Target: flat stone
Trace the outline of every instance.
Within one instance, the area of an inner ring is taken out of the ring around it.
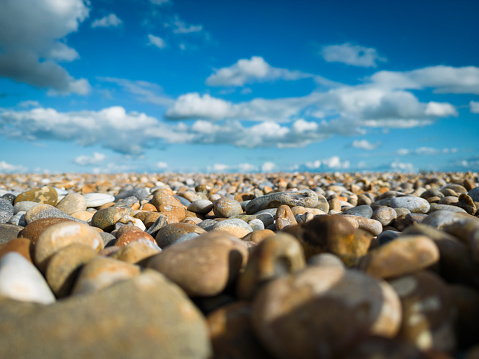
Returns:
[[[295,272],[305,267],[305,260],[302,248],[298,241],[292,236],[286,233],[282,233],[277,235],[271,236],[265,239],[252,249],[244,271],[240,274],[237,285],[238,299],[251,300],[260,288],[268,282],[272,280]]]
[[[214,206],[213,208],[214,214],[218,217],[223,218],[227,218],[242,214],[243,210],[240,203],[233,199],[223,197],[218,200],[214,202]]]
[[[450,211],[444,210],[438,210],[428,215],[421,223],[435,228],[442,229],[445,225],[450,224],[454,222],[460,221],[463,216],[470,216],[464,213],[458,213]]]
[[[68,219],[64,218],[45,218],[36,220],[25,226],[23,230],[17,235],[21,237],[27,238],[32,241],[33,244],[35,244],[39,237],[46,229],[52,225],[63,222],[73,222]]]
[[[449,211],[459,213],[467,213],[464,209],[459,207],[455,205],[451,205],[438,203],[433,203],[430,205],[430,209],[428,213],[432,213],[438,211]]]
[[[11,320],[0,322],[0,357],[21,359],[36,358],[59,358],[68,359],[87,358],[91,359],[120,358],[150,359],[159,357],[181,359],[206,359],[211,357],[212,352],[205,319],[180,289],[158,273],[150,270],[146,271],[132,279],[123,281],[103,290],[84,296],[77,296],[33,311],[27,307],[24,311],[32,315],[10,315]],[[18,303],[7,302],[0,310],[18,312]],[[2,319],[8,315],[2,313]]]
[[[403,235],[371,251],[359,261],[359,268],[363,270],[370,275],[379,278],[388,278],[400,276],[415,272],[428,267],[438,262],[439,258],[439,251],[433,240],[428,237],[420,235]]]
[[[206,199],[199,199],[195,201],[188,205],[187,209],[192,212],[202,214],[206,214],[212,210],[214,205],[212,204],[214,203]]]
[[[29,201],[22,201],[14,204],[14,214],[18,213],[19,212],[26,212],[30,209],[40,204],[41,203]]]
[[[124,190],[120,191],[114,198],[114,201],[117,202],[122,199],[124,199],[132,196],[136,197],[136,199],[140,201],[148,198],[149,194],[148,190],[144,188],[133,188],[135,189]]]
[[[107,203],[115,201],[115,197],[111,195],[102,193],[97,193],[91,192],[83,195],[83,196],[86,201],[86,206],[89,207],[94,208],[99,207]]]
[[[23,229],[23,227],[21,226],[10,224],[0,224],[0,245],[3,244],[7,243],[16,238],[18,235]]]
[[[253,303],[253,325],[256,334],[264,346],[277,358],[316,358],[321,357],[340,358],[342,353],[356,341],[369,335],[378,335],[391,338],[397,334],[401,324],[401,304],[395,291],[385,282],[379,281],[359,271],[347,270],[333,266],[311,266],[293,275],[274,280],[258,293]]]
[[[227,285],[233,282],[246,263],[248,256],[248,249],[241,241],[226,233],[217,231],[201,235],[193,240],[183,242],[167,248],[150,259],[148,267],[159,271],[182,288],[189,296],[212,296],[221,293]]]
[[[6,200],[7,199],[0,198],[0,224],[6,224],[14,214],[14,211],[13,206],[10,201]]]
[[[37,220],[45,218],[62,218],[81,223],[86,223],[67,214],[48,204],[39,204],[26,212],[25,217],[27,224],[29,224]]]
[[[0,260],[0,297],[13,299],[21,301],[34,302],[45,304],[50,304],[55,302],[55,298],[44,278],[34,265],[17,252],[11,252],[4,255]]]
[[[120,281],[132,278],[140,273],[140,267],[129,263],[111,258],[101,256],[97,256],[86,263],[82,268],[72,290],[72,295],[88,294],[108,287]]]
[[[365,230],[369,232],[375,236],[379,235],[382,232],[383,228],[380,222],[376,220],[368,218],[358,216],[348,215],[343,215],[344,218],[352,222],[354,222],[353,225],[357,228],[359,228]]]
[[[55,206],[58,201],[58,196],[57,192],[54,188],[49,186],[34,189],[24,192],[20,193],[15,199],[15,204],[22,201],[30,201]]]
[[[384,227],[390,225],[397,217],[397,212],[393,209],[389,207],[380,207],[374,211],[371,217],[373,219],[379,221],[382,225]]]
[[[343,214],[345,214],[357,216],[367,218],[371,218],[373,214],[373,212],[372,208],[368,205],[359,205],[344,211]]]
[[[67,214],[71,215],[76,212],[86,211],[87,207],[87,203],[85,198],[83,195],[76,193],[68,193],[56,206],[56,208]]]
[[[250,225],[242,220],[234,218],[229,218],[229,219],[217,222],[212,228],[212,231],[224,231],[237,238],[242,238],[249,234],[253,230]]]
[[[302,190],[304,191],[292,192],[279,192],[271,193],[267,195],[253,199],[247,204],[246,209],[246,214],[252,214],[256,213],[261,210],[271,208],[276,208],[283,204],[288,205],[291,207],[296,206],[301,206],[311,208],[315,208],[318,204],[318,195],[314,191],[310,190]]]
[[[186,234],[191,233],[202,234],[207,232],[204,229],[198,226],[192,224],[182,223],[175,223],[171,224],[168,224],[159,230],[155,238],[156,242],[160,248],[164,249],[171,245],[176,243],[177,240]]]
[[[97,256],[98,252],[88,246],[81,243],[74,243],[62,248],[55,253],[48,262],[45,273],[46,279],[50,287],[57,297],[60,298],[65,297],[70,294],[79,272],[82,266]]]
[[[409,196],[402,197],[393,197],[389,203],[390,207],[397,208],[406,208],[412,212],[410,213],[426,213],[430,210],[430,205],[428,201],[424,199],[419,197]]]
[[[84,224],[69,221],[67,222],[58,223],[48,227],[42,232],[35,244],[34,251],[34,261],[41,272],[45,272],[48,261],[56,251],[73,243],[80,243],[88,246],[96,251],[103,249],[103,242],[102,238],[98,232],[89,226]]]

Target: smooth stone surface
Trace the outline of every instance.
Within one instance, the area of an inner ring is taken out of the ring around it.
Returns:
[[[397,217],[397,212],[393,209],[389,207],[380,207],[374,211],[371,217],[373,219],[379,221],[382,225],[383,227],[387,226],[393,222]]]
[[[247,223],[252,227],[253,231],[264,230],[265,228],[264,224],[261,220],[257,219],[254,219]]]
[[[56,206],[56,208],[67,214],[71,215],[76,212],[82,211],[86,211],[87,207],[87,202],[84,196],[80,194],[76,193],[68,193]]]
[[[216,231],[201,235],[195,239],[174,245],[167,248],[150,259],[148,267],[159,271],[182,288],[189,296],[212,296],[221,293],[227,285],[235,280],[240,270],[247,263],[248,251],[244,243],[227,233]]]
[[[195,201],[188,205],[187,209],[192,212],[202,214],[206,214],[212,210],[214,205],[212,204],[214,203],[206,199],[199,199]]]
[[[432,203],[430,206],[429,214],[437,211],[449,211],[459,213],[467,213],[464,209],[454,205]]]
[[[160,248],[164,249],[171,245],[175,243],[178,239],[186,234],[191,233],[202,234],[207,232],[204,229],[198,226],[192,224],[184,223],[175,223],[171,224],[168,224],[159,230],[155,238],[156,242]]]
[[[8,298],[21,301],[34,302],[45,304],[50,304],[55,302],[55,298],[47,283],[41,274],[34,265],[17,252],[11,252],[4,255],[0,260],[0,298]]]
[[[15,199],[15,204],[22,201],[30,201],[39,203],[44,204],[52,205],[53,206],[57,204],[58,200],[58,196],[57,192],[54,188],[49,186],[34,189],[24,192],[20,193]]]
[[[320,253],[309,258],[307,262],[308,267],[309,266],[336,266],[341,268],[345,268],[345,266],[341,259],[337,256],[331,253]]]
[[[467,194],[471,197],[474,202],[479,202],[479,187],[474,187],[476,188],[472,188]]]
[[[105,204],[115,201],[115,197],[111,195],[103,193],[95,193],[91,192],[91,193],[84,194],[83,196],[86,202],[86,206],[89,207],[94,208],[99,207]]]
[[[432,213],[427,216],[421,223],[435,228],[442,229],[445,225],[450,224],[454,222],[460,221],[463,216],[469,216],[466,214],[453,212],[451,211],[440,210]]]
[[[276,231],[280,231],[284,228],[288,226],[297,224],[297,221],[290,207],[286,205],[280,205],[276,211],[275,224]]]
[[[98,210],[94,215],[91,220],[91,225],[93,226],[109,232],[115,228],[115,224],[125,215],[131,215],[132,212],[130,208],[116,207],[112,207],[104,209]]]
[[[149,192],[147,189],[143,188],[133,188],[135,189],[124,190],[120,191],[117,195],[114,196],[114,201],[117,202],[120,200],[130,197],[134,196],[138,200],[140,201],[145,199],[149,197]]]
[[[426,213],[430,210],[430,205],[428,201],[424,199],[419,197],[409,196],[402,197],[393,197],[389,203],[390,207],[397,208],[406,208],[412,212],[410,213]]]
[[[6,224],[14,214],[14,211],[13,206],[10,201],[7,200],[3,198],[0,198],[0,224]]]
[[[439,251],[433,240],[428,237],[421,235],[403,235],[371,251],[359,261],[359,268],[363,270],[370,275],[379,278],[390,278],[408,274],[428,267],[438,262],[439,258]]]
[[[4,244],[9,242],[17,237],[19,233],[23,230],[23,227],[21,226],[10,224],[0,224],[0,244]]]
[[[246,209],[246,214],[252,214],[256,213],[261,210],[271,208],[276,208],[283,204],[291,206],[301,206],[311,208],[315,208],[318,204],[318,195],[311,190],[302,190],[304,191],[292,192],[277,192],[253,199],[247,204]]]
[[[373,214],[373,212],[372,208],[368,205],[361,205],[354,207],[344,211],[343,214],[353,215],[356,216],[367,218],[371,218]]]
[[[73,222],[68,219],[62,218],[44,218],[32,222],[26,226],[24,228],[18,235],[22,237],[27,238],[31,240],[34,245],[39,237],[43,232],[45,230],[50,226],[58,223],[65,222]]]
[[[213,212],[216,216],[222,218],[227,218],[242,214],[243,210],[240,203],[233,199],[224,197],[214,202]]]
[[[348,270],[333,266],[310,266],[294,275],[272,281],[258,294],[253,303],[253,326],[257,335],[263,344],[278,358],[342,358],[341,354],[353,343],[363,337],[374,334],[386,337],[394,337],[398,332],[401,322],[401,306],[398,296],[386,282],[378,281],[358,271]]]
[[[302,248],[298,241],[291,235],[285,233],[281,233],[276,235],[268,237],[262,241],[255,247],[251,251],[245,268],[240,275],[238,279],[236,291],[239,299],[251,300],[263,285],[272,280],[295,272],[305,267],[305,260]]]
[[[81,223],[86,223],[67,214],[48,204],[39,204],[26,212],[25,217],[27,224],[29,224],[37,220],[45,218],[62,218]]]
[[[112,259],[113,258],[129,263],[135,264],[152,256],[161,252],[161,248],[157,246],[155,248],[145,242],[135,241],[137,242],[132,242],[125,246],[120,248],[116,253],[112,255]]]
[[[27,225],[26,219],[25,214],[26,216],[26,212],[21,211],[12,216],[8,222],[8,224],[11,224],[24,227],[25,226]]]
[[[31,253],[32,243],[29,239],[24,238],[20,238],[22,237],[13,239],[6,243],[0,245],[0,258],[6,254],[10,252],[16,252],[22,255],[26,259],[33,264],[33,261],[31,257]]]
[[[56,251],[73,243],[80,243],[88,246],[96,251],[103,249],[103,240],[99,233],[90,226],[74,222],[69,221],[60,223],[50,226],[42,232],[35,244],[34,251],[34,261],[40,271],[44,273],[49,259]]]
[[[352,222],[355,227],[358,228],[362,229],[369,232],[375,236],[379,235],[382,232],[383,228],[380,222],[373,219],[358,216],[348,215],[343,215],[344,218]]]
[[[19,212],[26,212],[30,209],[40,204],[41,203],[29,201],[22,201],[14,204],[14,214],[18,213]]]
[[[195,359],[206,359],[211,357],[212,353],[205,319],[183,292],[159,273],[152,271],[146,271],[132,279],[124,281],[90,295],[74,297],[34,311],[28,308],[22,311],[32,315],[10,315],[10,320],[0,322],[0,357],[5,358],[27,359],[36,358],[53,358],[71,359],[86,358],[92,359],[121,358],[149,359],[156,358]],[[7,302],[0,307],[1,318],[5,318],[10,311],[14,313],[20,311],[18,303]],[[21,327],[21,331],[12,329]]]
[[[73,243],[61,249],[54,254],[48,262],[45,274],[45,277],[50,287],[57,297],[60,298],[64,297],[70,294],[81,267],[86,263],[94,258],[98,255],[97,251],[86,245],[79,243]]]
[[[252,227],[244,221],[239,219],[229,218],[229,219],[221,221],[217,223],[212,227],[212,231],[223,231],[228,233],[232,235],[237,238],[242,238],[249,234],[249,233],[253,231]]]
[[[145,245],[149,245],[153,248],[157,247],[157,243],[153,237],[147,233],[141,230],[133,230],[125,233],[118,237],[117,241],[115,243],[116,246],[122,247],[127,245],[133,242],[137,242],[138,241],[144,243]]]
[[[262,241],[266,238],[275,234],[276,233],[271,230],[267,229],[262,229],[264,230],[256,230],[250,233],[242,239],[243,241],[248,242],[252,242],[256,244],[260,243]]]
[[[131,278],[138,275],[140,272],[140,267],[129,263],[111,258],[101,256],[97,256],[86,263],[82,268],[72,290],[72,295],[88,294],[110,286],[117,282]]]
[[[392,241],[398,237],[401,233],[402,232],[390,230],[386,230],[377,236],[378,243],[382,245]]]

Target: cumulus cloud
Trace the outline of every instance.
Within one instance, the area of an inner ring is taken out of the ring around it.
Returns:
[[[261,167],[261,172],[271,172],[275,169],[276,165],[274,162],[271,162],[270,161],[263,163],[263,165]]]
[[[159,37],[155,36],[151,34],[148,34],[149,43],[147,44],[152,45],[153,45],[161,49],[166,47],[166,44],[164,40]]]
[[[320,52],[320,53],[327,62],[338,62],[350,65],[364,67],[377,67],[376,62],[380,61],[384,62],[386,59],[378,55],[377,51],[373,48],[368,48],[361,46],[346,43],[341,45],[336,45],[324,46]]]
[[[470,112],[476,114],[478,114],[479,112],[479,102],[474,101],[470,101],[470,105],[469,103],[470,108]]]
[[[390,167],[391,170],[401,172],[414,172],[414,165],[411,163],[406,163],[395,160],[396,161],[391,162]]]
[[[381,143],[379,142],[373,144],[366,140],[354,140],[351,145],[352,147],[361,149],[368,150],[370,151],[375,149],[380,146]]]
[[[77,157],[74,159],[74,163],[84,166],[95,165],[99,163],[104,161],[106,157],[106,155],[101,153],[95,152],[94,153],[94,154],[90,156],[86,155],[81,155]]]
[[[182,95],[178,98],[173,106],[166,112],[165,117],[169,119],[187,119],[194,118],[218,120],[231,117],[232,111],[232,104],[221,99],[215,98],[207,94],[201,95],[197,93],[187,93],[189,94]]]
[[[270,66],[262,57],[254,56],[250,59],[241,59],[231,66],[218,69],[215,73],[209,76],[206,81],[206,84],[212,86],[242,86],[248,83],[259,81],[268,81],[277,79],[290,80],[295,80],[308,77],[313,77],[313,75],[303,73],[299,71],[292,71],[285,69],[277,68]]]
[[[379,86],[397,89],[416,89],[433,88],[435,93],[477,94],[479,94],[479,67],[470,66],[466,67],[455,67],[439,65],[404,72],[380,71],[371,76],[370,80]]]
[[[67,35],[78,30],[79,24],[88,17],[89,9],[84,0],[46,1],[15,0],[4,2],[0,14],[0,46],[3,50],[0,54],[0,76],[6,77],[18,82],[23,82],[41,88],[48,88],[55,91],[51,93],[68,94],[73,93],[84,95],[90,92],[91,87],[86,79],[75,79],[62,67],[56,63],[62,61],[73,61],[79,57],[78,53],[72,48],[67,45],[65,39]]]
[[[8,163],[4,161],[0,161],[0,173],[8,173],[21,172],[25,172],[27,169],[27,167],[20,165],[15,165]]]
[[[122,24],[122,20],[118,18],[115,14],[112,13],[102,18],[94,20],[91,25],[92,28],[101,27],[117,27],[121,25]]]
[[[165,162],[162,161],[158,162],[157,162],[156,166],[158,169],[162,169],[162,170],[167,168],[168,166],[169,165]]]

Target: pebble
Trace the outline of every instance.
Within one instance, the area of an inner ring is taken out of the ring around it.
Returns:
[[[29,201],[22,201],[14,204],[14,214],[16,214],[19,212],[26,212],[32,208],[40,204],[41,203]]]
[[[223,197],[218,200],[214,202],[214,206],[213,209],[215,216],[222,218],[227,218],[244,213],[240,203],[233,199]]]
[[[347,210],[343,211],[343,215],[344,214],[352,215],[366,218],[371,218],[373,214],[373,212],[372,208],[368,205],[360,205],[355,207],[354,207]]]
[[[214,203],[206,199],[199,199],[195,201],[188,205],[187,209],[189,211],[201,214],[206,214],[212,210],[214,205],[212,204]]]
[[[115,201],[115,197],[111,195],[102,193],[95,193],[91,192],[89,193],[83,195],[83,196],[86,202],[86,206],[89,208],[94,208],[99,207],[108,203],[113,202]]]
[[[428,201],[424,199],[419,197],[409,196],[402,197],[395,197],[390,200],[389,205],[394,208],[407,208],[412,213],[426,213],[430,210],[430,205]]]
[[[134,189],[128,189],[120,191],[117,195],[114,196],[114,200],[110,200],[110,202],[112,201],[117,202],[122,199],[123,199],[134,196],[139,201],[146,199],[149,195],[149,191],[147,189],[143,188],[136,188]]]
[[[17,252],[9,252],[0,259],[0,298],[8,298],[20,301],[35,302],[45,304],[50,304],[55,302],[55,297],[40,272],[36,269],[34,265]]]
[[[31,251],[32,245],[31,241],[25,238],[19,237],[21,238],[15,238],[6,243],[0,245],[0,258],[4,256],[7,253],[12,252],[16,252],[22,255],[26,259],[30,262],[33,263],[31,256]]]
[[[297,221],[290,207],[286,205],[280,205],[276,211],[275,224],[276,231],[280,231],[286,227],[288,226],[297,224]]]
[[[471,197],[474,202],[479,202],[479,187],[474,187],[476,188],[472,188],[467,194]]]
[[[229,218],[229,219],[217,222],[218,223],[214,224],[211,230],[214,231],[224,231],[237,238],[243,238],[254,230],[249,224],[244,221],[240,219],[233,218]]]
[[[80,194],[76,193],[68,193],[56,206],[56,208],[65,213],[71,215],[76,212],[86,211],[87,207],[87,202],[84,196]]]
[[[146,241],[134,241],[136,242],[131,242],[125,246],[121,247],[117,252],[112,255],[112,259],[113,258],[129,263],[136,264],[160,252],[161,252],[161,248],[152,246]]]
[[[48,204],[40,204],[28,210],[25,215],[25,221],[29,224],[37,220],[47,218],[62,218],[82,223],[83,221],[75,218]]]
[[[397,217],[397,213],[393,208],[387,207],[380,207],[373,212],[370,218],[371,218],[378,221],[382,224],[383,227],[387,226],[393,222]]]
[[[207,232],[204,229],[198,226],[192,224],[182,223],[174,223],[172,224],[168,224],[161,228],[158,232],[155,238],[156,242],[160,248],[164,249],[171,245],[175,244],[177,240],[186,234],[191,233],[202,234]]]
[[[6,224],[11,218],[14,214],[14,211],[13,206],[10,201],[7,200],[3,198],[0,198],[0,224]]]
[[[116,223],[125,215],[131,215],[131,208],[110,207],[105,209],[98,210],[93,216],[91,220],[91,225],[93,226],[109,232],[114,229]]]
[[[23,227],[21,226],[10,224],[0,224],[0,245],[3,244],[7,243],[16,238],[18,235],[23,229]]]
[[[15,204],[22,201],[30,201],[55,206],[58,201],[58,196],[57,192],[54,188],[49,186],[38,188],[27,191],[21,193],[16,197],[14,202]]]
[[[279,192],[273,193],[253,199],[247,204],[246,209],[246,214],[252,214],[256,213],[261,210],[269,208],[276,208],[283,204],[291,206],[301,206],[311,208],[315,208],[318,204],[318,195],[314,191],[310,190],[302,190],[304,191],[292,192]]]

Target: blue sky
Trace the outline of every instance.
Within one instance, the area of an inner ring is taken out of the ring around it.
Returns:
[[[296,171],[360,171],[479,170],[479,29],[477,1],[315,1],[220,1],[144,0],[0,0],[0,172],[245,172]]]

